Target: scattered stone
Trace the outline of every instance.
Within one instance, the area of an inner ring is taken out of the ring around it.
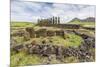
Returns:
[[[31,42],[31,44],[27,44],[23,46],[24,45],[20,45],[13,47],[14,50],[18,52],[22,50],[24,48],[26,48],[27,49],[29,54],[37,54],[43,56],[48,57],[48,60],[51,61],[50,59],[51,59],[50,55],[52,55],[52,54],[56,56],[56,59],[58,59],[62,61],[64,60],[61,60],[65,57],[69,57],[74,56],[72,57],[77,57],[80,62],[89,61],[93,60],[90,58],[94,56],[93,52],[94,53],[93,51],[90,51],[90,49],[96,48],[94,47],[95,43],[95,39],[92,37],[88,36],[84,34],[85,35],[81,34],[77,34],[83,37],[82,38],[84,39],[84,43],[83,41],[82,44],[78,47],[66,47],[54,45],[46,43],[45,39],[44,41],[43,39],[42,44],[36,44],[36,42],[34,41]]]

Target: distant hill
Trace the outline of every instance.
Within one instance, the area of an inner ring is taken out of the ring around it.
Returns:
[[[75,18],[70,21],[71,22],[77,21],[84,22],[95,22],[95,18],[93,17],[89,17],[84,19]]]

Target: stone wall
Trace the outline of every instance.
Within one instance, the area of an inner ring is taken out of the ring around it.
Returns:
[[[62,28],[73,29],[80,29],[82,27],[80,25],[76,24],[45,24],[47,25],[43,24],[39,24],[37,25],[41,26],[54,27]]]
[[[64,31],[62,30],[54,30],[56,31],[44,29],[40,29],[36,31],[32,28],[26,28],[26,31],[30,33],[29,34],[31,38],[36,37],[40,37],[53,36],[60,36],[64,37]]]
[[[95,56],[95,52],[91,51],[91,49],[95,48],[95,38],[88,36],[84,34],[85,35],[81,34],[76,34],[80,36],[84,39],[84,42],[82,43],[81,44],[79,47],[69,47],[71,46],[67,47],[59,46],[51,44],[46,43],[40,44],[36,44],[35,42],[33,43],[27,44],[21,45],[23,44],[14,47],[12,48],[13,50],[18,52],[22,50],[27,50],[27,53],[30,54],[37,54],[41,56],[45,56],[48,57],[53,54],[57,56],[56,57],[57,59],[61,59],[65,57],[69,57],[73,56],[80,60],[80,62],[92,61],[96,59],[92,58]]]
[[[55,36],[59,36],[64,37],[65,33],[64,34],[64,30],[51,30],[43,29],[35,30],[31,27],[28,27],[24,30],[19,30],[13,33],[11,33],[11,37],[14,36],[24,37],[26,40],[29,40],[29,38],[34,38],[43,37],[50,36],[48,37]]]
[[[95,27],[81,27],[84,29],[91,30],[95,30]]]
[[[11,36],[24,36],[24,33],[27,33],[23,30],[19,30],[17,31],[13,32],[12,31]]]
[[[25,30],[28,32],[31,38],[35,37],[35,32],[33,28],[31,27],[27,27]]]

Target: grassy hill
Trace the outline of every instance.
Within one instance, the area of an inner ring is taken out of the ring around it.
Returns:
[[[71,21],[73,22],[68,22],[68,24],[77,24],[81,25],[85,27],[95,27],[95,22],[85,22],[75,21]]]
[[[69,22],[67,23],[70,24],[77,24],[81,25],[85,27],[95,27],[95,18],[93,17],[89,17],[84,19],[75,18],[73,19]]]
[[[11,27],[23,27],[34,26],[34,23],[30,22],[11,22],[10,25],[11,23]]]

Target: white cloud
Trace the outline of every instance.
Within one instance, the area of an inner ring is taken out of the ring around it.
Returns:
[[[61,18],[62,23],[64,23],[71,20],[72,19],[76,17],[82,19],[90,16],[91,17],[95,17],[95,6],[83,5],[68,4],[60,4],[56,3],[58,4],[52,3],[42,3],[38,2],[40,3],[36,2],[23,2],[19,1],[15,2],[17,1],[12,1],[11,4],[11,20],[20,21],[29,21],[36,22],[38,18],[46,18],[54,16],[60,16]]]

